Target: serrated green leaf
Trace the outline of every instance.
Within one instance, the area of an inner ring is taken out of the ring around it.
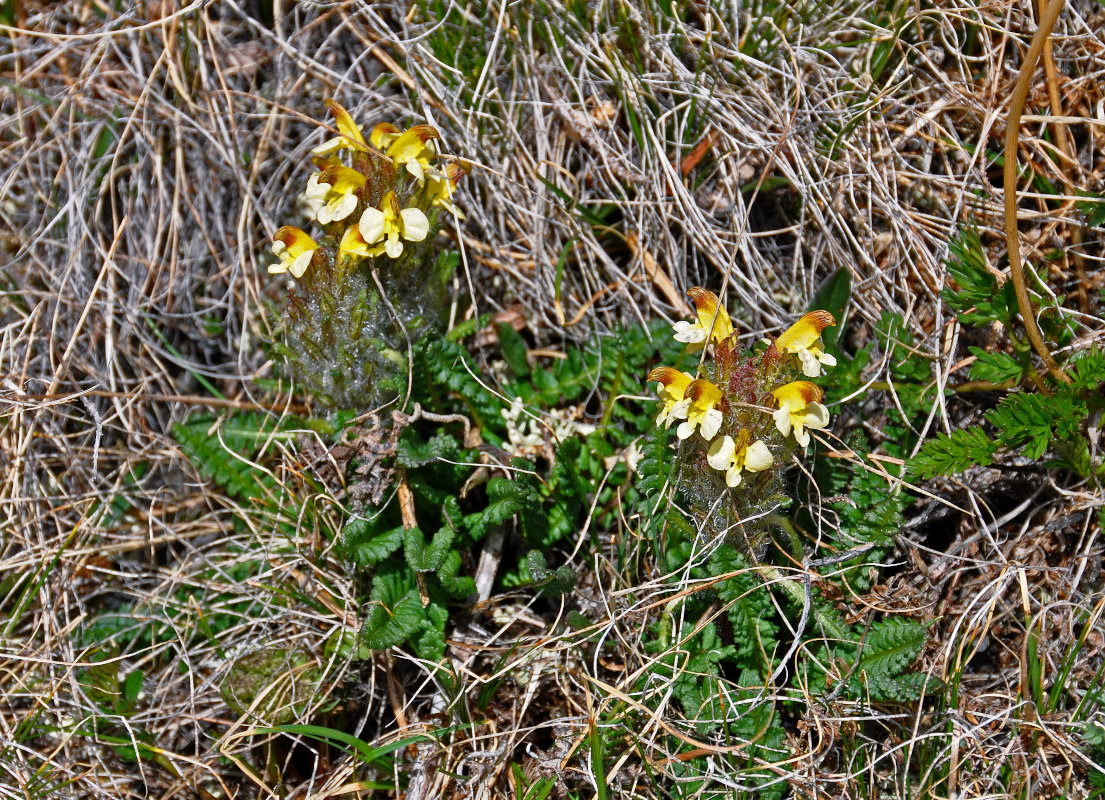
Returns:
[[[443,658],[446,644],[445,637],[445,627],[448,620],[448,612],[445,607],[432,602],[424,611],[424,619],[421,626],[411,637],[412,646],[416,655],[425,660],[437,663]]]
[[[1002,352],[989,353],[977,347],[969,347],[970,352],[976,356],[976,360],[971,366],[969,375],[972,380],[989,382],[999,384],[1009,381],[1019,383],[1023,378],[1024,368],[1021,362],[1013,356]]]
[[[365,519],[353,519],[342,530],[342,542],[346,556],[358,566],[368,566],[382,561],[402,546],[404,530],[401,525],[386,531],[377,531],[371,522]]]
[[[422,440],[413,429],[408,429],[400,439],[396,451],[395,460],[397,465],[409,469],[417,468],[437,461],[443,458],[448,459],[454,458],[460,449],[456,439],[447,432],[440,431],[428,440]]]
[[[872,624],[860,648],[858,663],[849,681],[850,692],[854,697],[893,702],[912,702],[918,700],[926,683],[926,675],[918,673],[906,673],[907,669],[919,656],[927,637],[927,628],[923,623],[899,617],[892,617]],[[928,685],[933,688],[939,684],[929,680]]]
[[[910,473],[924,479],[940,475],[951,475],[965,470],[972,466],[990,466],[998,445],[990,439],[980,425],[954,431],[950,435],[940,433],[936,439],[926,441],[917,454],[907,462],[907,468]]]
[[[532,550],[528,553],[526,562],[529,573],[534,580],[542,580],[548,576],[547,560],[544,554],[538,550]]]
[[[455,550],[450,550],[446,554],[437,573],[438,580],[445,591],[456,598],[465,598],[475,593],[476,589],[474,578],[467,576],[459,576],[458,573],[462,565],[461,555]]]
[[[373,650],[382,650],[401,644],[422,625],[424,616],[417,590],[412,588],[396,598],[385,592],[386,597],[378,599],[376,588],[379,577],[374,582],[373,598],[360,633],[361,644]]]
[[[444,525],[434,535],[431,542],[427,544],[422,533],[417,527],[407,530],[404,535],[405,556],[408,564],[412,570],[423,573],[438,570],[455,536],[455,531],[450,525]]]
[[[1069,366],[1074,385],[1078,390],[1089,391],[1098,391],[1105,382],[1105,353],[1095,344],[1088,350],[1084,351],[1072,359]]]

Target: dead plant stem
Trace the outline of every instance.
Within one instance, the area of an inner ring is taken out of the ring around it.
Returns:
[[[1017,220],[1017,149],[1020,120],[1026,100],[1030,82],[1041,54],[1056,20],[1064,5],[1064,0],[1050,0],[1043,14],[1024,61],[1011,101],[1006,131],[1004,172],[1005,225],[1010,268],[1019,310],[1023,320],[1028,338],[1054,379],[1069,384],[1070,379],[1051,354],[1042,338],[1026,285],[1019,243]]]

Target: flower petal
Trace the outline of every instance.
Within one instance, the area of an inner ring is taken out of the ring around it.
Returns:
[[[724,420],[721,410],[712,408],[706,411],[700,426],[700,433],[706,441],[712,441],[720,429]]]
[[[288,265],[289,270],[296,279],[300,278],[305,273],[311,262],[314,252],[312,249],[303,253],[290,262]]]
[[[345,109],[338,103],[331,99],[325,102],[335,118],[336,125],[346,142],[346,148],[366,150],[366,144],[359,128]]]
[[[312,149],[311,154],[319,156],[327,156],[343,148],[346,141],[344,137],[339,136],[327,140],[320,145]]]
[[[716,342],[720,342],[732,334],[734,330],[729,315],[716,294],[700,287],[693,287],[687,291],[695,304],[700,327]]]
[[[734,466],[726,471],[726,484],[731,488],[737,487],[742,481],[741,470],[735,466]]]
[[[823,396],[823,390],[809,381],[794,381],[772,390],[772,394],[779,403],[780,407],[792,411],[799,411],[812,402],[819,401]]]
[[[757,440],[748,447],[745,459],[745,469],[750,472],[757,472],[769,468],[773,462],[773,457],[770,451],[762,441]]]
[[[370,133],[370,141],[373,146],[379,149],[385,148],[393,142],[400,134],[400,129],[392,123],[383,122],[376,125]]]
[[[829,412],[825,406],[817,402],[811,402],[805,412],[804,426],[819,429],[826,427],[829,421]]]
[[[279,242],[286,246],[287,252],[281,256],[295,258],[306,252],[312,251],[319,247],[308,234],[293,226],[282,226],[273,235],[274,243]]]
[[[403,248],[402,242],[401,242],[397,231],[393,231],[389,233],[385,247],[385,252],[390,258],[395,259],[401,255]]]
[[[340,243],[339,248],[339,255],[368,256],[368,249],[358,227],[356,226],[350,226],[346,230]]]
[[[794,437],[798,445],[804,448],[809,444],[809,434],[805,429],[800,426],[796,426],[794,430]]]
[[[693,376],[668,366],[661,366],[653,369],[646,378],[646,382],[657,382],[671,395],[678,398],[682,398],[688,385],[694,380]]]
[[[356,195],[350,193],[343,196],[333,214],[333,220],[339,221],[349,216],[355,209],[358,203]]]
[[[775,342],[776,348],[781,351],[795,353],[812,345],[820,336],[822,331],[827,327],[836,325],[835,319],[830,312],[821,310],[809,312],[789,327]]]
[[[821,372],[820,362],[811,350],[807,349],[799,349],[796,354],[801,366],[801,370],[803,374],[809,377],[818,377]]]
[[[377,208],[369,207],[363,213],[358,224],[362,236],[367,244],[373,244],[379,241],[384,236],[385,230],[385,214]]]
[[[708,464],[713,468],[719,470],[726,470],[730,468],[735,448],[735,442],[728,434],[711,442],[707,458]]]
[[[309,198],[317,198],[324,197],[331,190],[331,185],[323,180],[323,172],[315,172],[309,178],[305,194]]]
[[[419,242],[425,239],[429,231],[429,222],[424,212],[416,208],[407,208],[400,211],[400,219],[403,231],[403,237],[409,241]]]
[[[772,415],[777,428],[781,434],[785,437],[789,435],[792,429],[791,416],[785,407],[774,411]]]
[[[707,333],[705,329],[686,321],[678,321],[673,326],[674,333],[673,338],[677,341],[690,344],[695,343],[704,342],[707,337]]]

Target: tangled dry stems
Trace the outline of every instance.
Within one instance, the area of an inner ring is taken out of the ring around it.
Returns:
[[[357,619],[357,590],[332,548],[333,532],[302,524],[290,538],[259,524],[196,478],[166,433],[198,406],[289,409],[291,399],[260,392],[280,288],[265,273],[263,254],[273,229],[292,216],[325,97],[336,96],[363,122],[430,119],[474,169],[464,189],[468,223],[453,236],[466,258],[462,285],[482,311],[513,305],[543,341],[578,340],[621,319],[679,316],[688,285],[720,286],[745,331],[776,330],[810,299],[822,278],[842,266],[853,274],[852,330],[862,338],[885,309],[903,314],[942,386],[964,367],[962,333],[940,304],[947,240],[957,225],[973,219],[1000,262],[1001,176],[993,165],[1012,85],[1034,24],[1030,4],[944,4],[891,14],[878,3],[791,4],[772,19],[761,6],[695,4],[673,18],[646,4],[569,5],[441,5],[437,19],[403,3],[294,4],[271,25],[255,3],[174,4],[148,1],[121,15],[99,3],[23,4],[1,59],[2,186],[0,585],[6,595],[0,641],[0,789],[9,796],[222,795],[282,778],[288,795],[326,797],[357,777],[353,760],[273,748],[274,774],[257,767],[256,715],[230,713],[218,691],[234,656],[262,646],[306,653],[326,676],[313,703],[345,697],[358,734],[379,744],[442,723],[445,709],[502,679],[480,724],[408,750],[413,797],[462,791],[484,798],[511,791],[510,759],[524,763],[528,780],[547,773],[586,783],[586,760],[570,759],[591,725],[619,725],[615,705],[637,720],[637,744],[606,775],[626,797],[652,792],[643,760],[669,774],[675,710],[633,688],[654,657],[642,651],[642,633],[680,578],[653,574],[651,553],[630,553],[641,573],[620,573],[595,553],[578,599],[617,653],[605,663],[581,661],[571,636],[508,595],[490,621],[469,620],[451,635],[458,687],[435,685],[422,666],[395,652],[357,670],[324,654],[326,639]],[[810,702],[792,738],[793,760],[769,767],[800,794],[900,793],[909,768],[948,769],[957,788],[976,797],[1008,790],[1002,763],[1047,794],[1080,779],[1077,733],[1067,721],[1029,714],[1023,681],[1026,618],[1037,633],[1046,674],[1051,674],[1090,625],[1065,689],[1080,697],[1101,667],[1099,487],[978,471],[938,488],[967,512],[925,501],[899,541],[904,564],[870,602],[936,622],[924,664],[936,679],[959,682],[959,706],[945,717]],[[1078,194],[1100,191],[1103,11],[1091,2],[1070,2],[1052,37],[1054,74],[1036,79],[1021,137],[1023,250],[1029,263],[1049,262],[1048,286],[1080,314],[1076,350],[1100,339],[1101,250],[1076,209]],[[97,664],[144,672],[139,711],[107,720],[82,677]],[[161,635],[122,653],[87,637],[88,623],[107,610],[156,618]],[[152,742],[162,754],[128,764],[104,736]],[[942,399],[927,423],[932,431],[957,427],[968,408]],[[294,446],[275,459],[287,481],[299,462]],[[213,613],[226,617],[218,636],[195,636]],[[433,48],[442,40],[456,47],[454,64]],[[1059,187],[1059,195],[1040,193],[1033,174]],[[338,519],[322,500],[317,519]]]

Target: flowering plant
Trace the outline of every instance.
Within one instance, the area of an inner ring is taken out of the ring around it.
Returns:
[[[827,427],[829,419],[821,388],[805,378],[818,377],[824,367],[836,365],[833,356],[825,352],[820,333],[837,322],[828,311],[812,311],[803,316],[774,341],[766,340],[766,347],[755,353],[742,348],[726,310],[714,293],[697,287],[688,291],[696,310],[696,320],[675,322],[674,339],[686,343],[688,352],[706,351],[697,376],[664,366],[652,370],[647,379],[656,382],[661,405],[655,422],[666,429],[677,423],[676,434],[681,443],[675,476],[692,503],[706,510],[715,528],[731,531],[738,526],[746,536],[769,511],[781,491],[779,468],[788,454],[809,444],[810,431]]]
[[[326,103],[333,114],[338,134],[311,150],[314,170],[298,198],[300,209],[321,232],[314,237],[298,227],[283,225],[273,235],[272,251],[277,260],[267,268],[273,274],[289,273],[293,279],[284,313],[283,341],[275,347],[293,377],[320,402],[331,407],[352,408],[386,399],[400,389],[406,373],[406,359],[399,346],[437,323],[455,258],[437,257],[431,245],[443,215],[464,218],[452,201],[457,185],[467,170],[460,162],[443,158],[439,152],[440,134],[430,125],[416,125],[405,131],[388,122],[377,124],[366,138],[349,113],[332,99]]]

